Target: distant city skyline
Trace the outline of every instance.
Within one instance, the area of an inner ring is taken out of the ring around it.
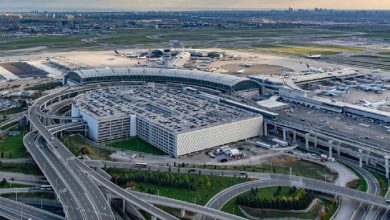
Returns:
[[[296,8],[311,9],[316,7],[321,8],[353,10],[390,10],[390,0],[303,0],[53,0],[49,1],[45,0],[0,0],[2,6],[0,10],[6,11],[29,10],[62,10],[91,11],[95,10],[102,11],[120,11],[143,10],[191,10],[214,9],[282,9],[290,7]]]

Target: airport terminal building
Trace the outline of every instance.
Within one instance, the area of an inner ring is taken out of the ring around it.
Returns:
[[[88,126],[88,136],[95,141],[102,142],[123,138],[138,137],[175,157],[257,136],[262,135],[263,119],[261,115],[252,113],[236,107],[222,103],[217,100],[210,99],[198,93],[195,89],[188,87],[151,83],[143,83],[136,85],[132,85],[102,88],[84,93],[76,97],[72,104],[72,117],[82,117]]]
[[[240,77],[224,74],[200,71],[179,69],[153,68],[135,68],[113,68],[93,69],[73,71],[68,73],[64,76],[64,84],[77,85],[81,85],[93,83],[106,82],[130,81],[147,82],[173,83],[182,84],[205,87],[226,93],[243,92],[248,92],[252,91],[258,94],[259,90],[259,83],[244,77]]]

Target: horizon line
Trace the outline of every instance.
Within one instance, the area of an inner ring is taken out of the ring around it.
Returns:
[[[180,12],[203,11],[282,11],[287,10],[291,8],[295,11],[300,10],[304,10],[315,11],[315,9],[319,9],[333,11],[390,11],[390,9],[357,9],[323,8],[319,7],[309,8],[295,8],[291,7],[281,8],[201,8],[187,9],[183,8],[161,9],[129,9],[125,10],[121,9],[109,9],[87,8],[33,8],[29,9],[16,7],[6,8],[0,9],[1,13],[7,12],[22,13],[34,11],[45,12],[43,11],[52,12],[123,12]]]

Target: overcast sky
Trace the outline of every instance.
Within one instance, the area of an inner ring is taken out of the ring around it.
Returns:
[[[0,0],[0,10],[21,9],[25,10],[36,9],[60,9],[67,10],[71,9],[78,10],[91,10],[95,9],[104,10],[177,10],[208,9],[261,9],[284,8],[292,7],[295,8],[312,8],[317,7],[339,9],[377,9],[390,10],[390,0]]]

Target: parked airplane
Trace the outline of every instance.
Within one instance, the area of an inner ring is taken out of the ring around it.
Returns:
[[[246,71],[245,70],[243,67],[243,69],[236,71],[236,73],[241,74]]]
[[[373,91],[377,93],[382,93],[380,92],[387,90],[385,89],[384,89],[382,84],[361,84],[356,87],[359,89],[361,89],[365,91]]]
[[[368,101],[364,99],[358,100],[363,103],[364,103],[363,106],[376,109],[380,109],[387,105],[390,105],[389,100],[388,102],[388,98],[385,99],[385,100],[377,102],[373,102],[373,103]]]
[[[308,68],[308,72],[313,73],[322,73],[326,71],[321,67],[321,68],[312,67],[308,64],[306,64],[307,68]]]
[[[114,51],[117,56],[124,56],[127,54],[125,52],[123,53],[118,52],[115,48]]]
[[[306,58],[311,59],[321,59],[322,55],[320,54],[311,54],[311,53],[307,55],[306,54]]]
[[[240,66],[249,68],[254,66],[256,64],[245,63],[244,64],[240,64]]]
[[[349,87],[344,87],[339,86],[335,87],[323,90],[316,90],[315,92],[318,94],[320,94],[328,96],[335,96],[343,94],[347,94],[349,91]]]

